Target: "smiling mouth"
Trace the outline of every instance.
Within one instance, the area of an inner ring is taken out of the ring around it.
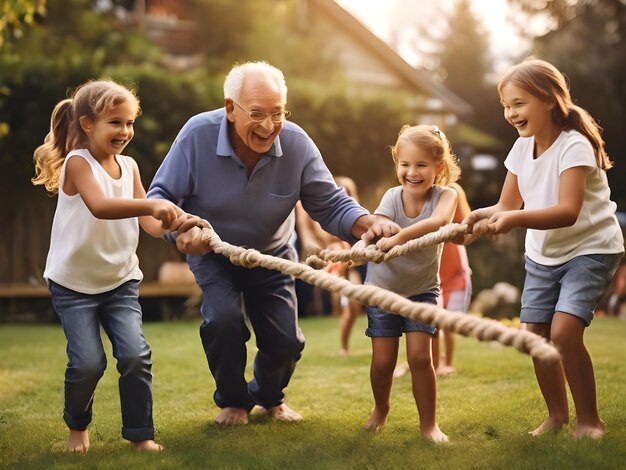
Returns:
[[[406,178],[405,177],[405,181],[410,184],[415,185],[421,184],[424,181],[422,180],[413,180]]]
[[[521,120],[523,121],[518,121],[512,122],[512,124],[515,128],[519,129],[525,127],[528,121],[526,120]]]
[[[129,140],[123,139],[113,139],[112,142],[113,145],[118,146],[125,145],[128,141]]]
[[[253,132],[256,137],[262,140],[268,140],[271,136],[272,135],[271,133],[266,135],[261,134],[255,131]]]

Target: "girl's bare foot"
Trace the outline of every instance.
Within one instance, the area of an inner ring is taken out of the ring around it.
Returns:
[[[349,352],[347,348],[341,348],[339,352],[339,355],[342,357],[347,357],[349,356]]]
[[[408,363],[407,364],[406,362],[399,365],[394,369],[393,376],[395,378],[399,378],[405,375],[409,370],[410,369]]]
[[[141,451],[158,452],[163,450],[162,446],[154,442],[154,440],[145,440],[141,441],[136,441],[132,442],[132,446],[133,446],[135,450]]]
[[[585,425],[581,425],[577,424],[574,430],[570,436],[576,440],[586,438],[596,439],[596,440],[600,439],[604,436],[605,432],[605,427],[601,421],[597,426]]]
[[[448,436],[443,433],[439,428],[437,424],[433,426],[428,428],[421,429],[421,433],[423,437],[430,440],[435,443],[444,443],[449,442]]]
[[[248,411],[242,408],[228,407],[224,407],[218,414],[215,419],[215,423],[222,425],[231,425],[248,424]]]
[[[437,375],[442,377],[456,373],[456,369],[452,366],[445,365],[441,365],[437,368],[436,373]]]
[[[385,426],[389,412],[389,408],[385,409],[382,409],[376,406],[363,428],[367,431],[371,431],[375,432],[380,430]]]
[[[68,440],[67,446],[68,450],[72,452],[76,452],[86,454],[89,449],[89,439],[87,430],[82,431],[76,430],[70,430]]]
[[[549,432],[559,432],[563,426],[568,424],[568,419],[559,419],[548,417],[541,425],[534,430],[528,433],[535,437],[542,435]]]

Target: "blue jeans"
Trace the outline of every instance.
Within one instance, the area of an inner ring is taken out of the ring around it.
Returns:
[[[209,366],[216,383],[215,402],[220,408],[229,407],[243,408],[249,410],[256,404],[268,408],[280,405],[284,400],[283,389],[287,386],[304,347],[304,337],[297,323],[297,311],[294,279],[279,272],[259,267],[251,269],[234,265],[226,257],[213,253],[200,257],[188,257],[191,268],[203,292],[201,311],[203,319],[200,329],[200,335]],[[246,324],[246,315],[254,331],[258,349],[253,365],[254,376],[248,385],[244,376],[247,358],[246,342],[250,339],[251,334]],[[285,246],[275,251],[272,255],[294,261],[298,258],[292,246]]]
[[[114,356],[117,360],[117,368],[120,374],[119,387],[122,417],[122,435],[126,440],[135,441],[154,439],[152,412],[152,396],[151,351],[142,332],[142,314],[138,299],[138,281],[129,281],[110,291],[93,295],[76,292],[50,281],[49,285],[53,306],[61,321],[67,341],[68,362],[65,375],[65,395],[64,420],[71,430],[85,430],[92,419],[92,407],[96,385],[104,373],[107,363],[100,334],[101,324],[112,344]]]

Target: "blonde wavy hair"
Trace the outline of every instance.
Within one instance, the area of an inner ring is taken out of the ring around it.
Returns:
[[[139,100],[133,91],[111,80],[91,80],[77,87],[70,98],[60,101],[53,110],[50,123],[50,129],[42,144],[34,152],[35,175],[31,180],[34,185],[44,185],[48,193],[55,194],[59,189],[61,169],[66,156],[72,150],[87,147],[87,137],[80,124],[80,118],[84,116],[93,120],[122,104],[129,101],[137,106],[137,115],[141,114]]]
[[[437,126],[429,125],[405,125],[400,129],[396,143],[390,147],[393,160],[397,167],[399,150],[404,143],[409,142],[431,155],[437,163],[444,163],[440,167],[435,179],[435,184],[445,186],[455,182],[460,178],[461,172],[458,162],[458,158],[452,151],[451,146],[446,136]]]

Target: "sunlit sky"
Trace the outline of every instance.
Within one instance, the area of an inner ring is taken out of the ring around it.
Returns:
[[[420,41],[416,36],[417,26],[431,25],[435,28],[445,23],[444,14],[450,11],[455,5],[455,0],[441,0],[437,2],[430,0],[335,0],[373,32],[399,52],[408,62],[415,66],[421,65],[419,56],[414,45]],[[474,12],[488,35],[492,55],[496,63],[496,68],[505,67],[517,59],[516,55],[522,53],[526,44],[515,32],[515,28],[509,19],[510,8],[507,0],[471,0]]]

